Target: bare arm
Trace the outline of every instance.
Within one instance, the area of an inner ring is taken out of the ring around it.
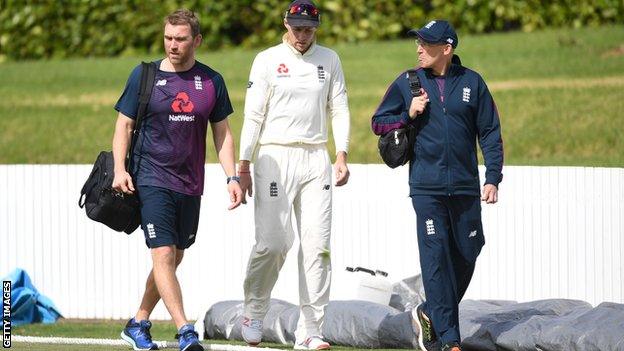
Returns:
[[[227,119],[225,119],[216,123],[211,123],[215,148],[221,165],[227,177],[235,176],[236,172],[234,153],[234,143],[233,138]],[[239,183],[235,181],[231,181],[227,185],[231,203],[228,209],[233,209],[239,206],[242,200],[242,191]]]
[[[133,129],[134,131],[135,121],[120,112],[117,119],[112,144],[112,149],[114,161],[114,178],[112,186],[115,190],[126,193],[132,194],[135,190],[130,174],[126,171],[125,164],[126,156],[128,152],[130,145]]]
[[[245,204],[247,203],[246,197],[247,195],[251,197],[253,194],[253,183],[252,178],[250,172],[250,160],[239,160],[239,175],[241,180],[240,184],[243,192],[243,196],[242,203]]]

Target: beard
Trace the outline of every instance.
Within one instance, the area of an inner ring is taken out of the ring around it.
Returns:
[[[187,63],[190,59],[191,55],[187,53],[185,54],[179,52],[173,53],[174,52],[169,52],[167,56],[169,60],[172,64],[178,65],[182,65]]]

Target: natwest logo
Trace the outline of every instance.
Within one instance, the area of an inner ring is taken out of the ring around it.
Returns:
[[[285,74],[289,72],[289,70],[284,63],[282,63],[278,66],[277,71],[277,72],[281,74]]]
[[[171,106],[173,111],[179,113],[183,112],[185,113],[189,113],[193,111],[194,107],[194,105],[190,99],[187,93],[183,92],[179,92],[181,93],[178,93]]]

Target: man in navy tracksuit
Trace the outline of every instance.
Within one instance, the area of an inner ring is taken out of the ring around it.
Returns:
[[[476,260],[484,243],[480,200],[496,204],[498,185],[502,180],[503,146],[498,112],[492,97],[480,74],[462,66],[454,51],[458,43],[456,32],[448,22],[436,19],[417,30],[410,31],[417,39],[420,68],[416,72],[422,87],[422,96],[412,97],[406,72],[402,73],[389,87],[372,120],[373,133],[380,135],[399,127],[412,123],[419,128],[409,168],[410,194],[417,219],[417,230],[421,269],[427,301],[413,311],[413,320],[419,328],[419,344],[423,350],[461,351],[458,316],[458,306],[471,280]],[[476,142],[478,139],[486,165],[485,182],[481,193],[480,188]]]

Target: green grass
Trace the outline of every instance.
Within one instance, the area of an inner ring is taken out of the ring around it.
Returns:
[[[509,33],[460,37],[459,55],[465,65],[481,73],[490,87],[500,111],[506,152],[506,164],[533,165],[624,166],[624,142],[619,137],[624,131],[624,75],[624,25],[593,28],[552,30],[533,33]],[[129,71],[142,59],[156,59],[156,57],[128,57],[112,59],[79,59],[48,61],[5,62],[0,65],[0,163],[91,163],[99,151],[110,147],[116,113],[112,108],[122,90]],[[333,47],[340,54],[347,80],[352,121],[351,146],[349,161],[355,163],[381,163],[376,150],[377,139],[370,130],[370,118],[389,84],[399,73],[416,63],[415,47],[412,40],[395,41],[337,45]],[[198,58],[221,72],[226,80],[236,112],[230,119],[237,141],[240,134],[245,89],[251,63],[258,50],[234,50],[202,52]],[[212,147],[207,156],[207,162],[217,162]]]
[[[113,339],[119,339],[119,335],[124,326],[127,321],[109,320],[91,320],[69,319],[59,319],[55,324],[31,324],[12,328],[12,335],[51,337],[84,338]],[[30,344],[13,342],[11,349],[20,350],[54,351],[77,350],[86,350],[85,346],[77,345]],[[153,321],[151,332],[153,340],[162,340],[173,341],[176,330],[172,323],[161,321]],[[89,346],[87,350],[129,350],[129,347],[100,346]],[[224,344],[245,345],[243,342],[220,340],[204,340],[203,342],[207,344]],[[292,350],[292,345],[288,345],[269,343],[262,343],[261,346],[288,350]],[[356,348],[333,346],[332,350],[356,350]],[[375,349],[383,351],[385,349]]]

